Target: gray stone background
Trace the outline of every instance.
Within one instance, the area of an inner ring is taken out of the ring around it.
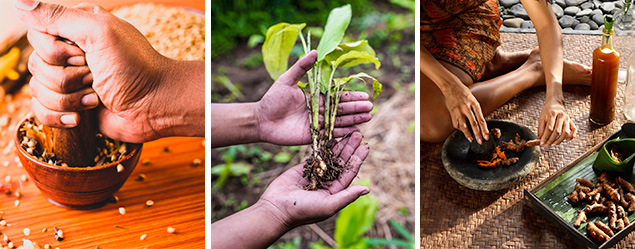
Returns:
[[[603,19],[605,14],[614,14],[623,7],[623,1],[593,0],[554,0],[552,6],[554,12],[562,29],[563,33],[574,34],[594,34],[601,35],[603,24]],[[534,27],[520,0],[499,0],[499,7],[503,23],[500,31],[507,32],[535,32]]]

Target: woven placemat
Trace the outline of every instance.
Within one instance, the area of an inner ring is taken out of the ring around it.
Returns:
[[[522,182],[508,189],[494,192],[486,192],[471,190],[460,185],[449,176],[442,165],[441,156],[442,143],[433,144],[421,143],[421,160],[420,164],[421,182],[421,248],[577,248],[576,244],[564,233],[544,219],[524,202],[523,189],[531,189],[602,141],[620,128],[625,119],[621,111],[623,103],[624,83],[618,85],[616,120],[603,127],[592,126],[588,120],[588,115],[590,106],[589,87],[577,86],[565,86],[564,91],[567,111],[578,127],[577,137],[573,140],[554,147],[543,147],[539,163],[534,171],[524,178]],[[520,94],[488,116],[487,119],[505,119],[527,126],[537,135],[537,123],[545,98],[544,87],[531,89]],[[588,51],[592,50],[592,45],[580,45],[587,41],[597,45],[596,36],[564,35],[565,58],[579,62],[590,59]],[[537,45],[535,35],[529,34],[507,34],[503,33],[503,49],[511,51],[532,48]],[[635,247],[635,234],[631,234],[619,243],[616,248]]]

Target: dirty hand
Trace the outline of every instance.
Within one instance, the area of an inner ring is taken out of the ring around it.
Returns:
[[[369,191],[368,187],[361,185],[348,186],[357,174],[362,163],[365,159],[369,152],[369,148],[367,144],[362,144],[362,135],[358,132],[354,132],[350,137],[346,137],[333,148],[334,153],[339,154],[340,162],[348,162],[350,168],[340,174],[340,178],[332,182],[328,189],[322,189],[315,191],[309,191],[300,188],[308,183],[302,176],[302,169],[304,164],[297,165],[286,171],[272,182],[267,189],[258,202],[267,204],[272,207],[273,212],[284,225],[290,229],[298,226],[323,220],[331,216],[361,196],[367,194]]]
[[[204,81],[204,62],[188,62],[171,60],[159,54],[147,41],[143,35],[130,24],[116,17],[101,7],[89,4],[81,4],[72,8],[30,0],[14,0],[14,9],[18,16],[29,27],[28,38],[34,50],[29,60],[29,69],[33,76],[29,85],[33,95],[32,108],[35,115],[44,125],[60,128],[72,128],[80,122],[77,111],[97,108],[100,131],[110,138],[128,142],[144,142],[167,136],[181,135],[186,136],[202,136],[204,132]],[[61,37],[77,45],[67,44]]]
[[[538,135],[542,145],[555,145],[559,144],[566,139],[567,141],[573,139],[575,136],[577,129],[575,125],[565,110],[564,104],[564,100],[546,100],[539,119]]]
[[[296,145],[307,144],[311,142],[311,137],[308,112],[304,92],[296,85],[300,80],[313,65],[317,57],[317,52],[312,51],[299,60],[288,70],[278,78],[258,103],[256,114],[259,120],[258,133],[261,141],[282,145]],[[341,137],[358,129],[356,125],[369,121],[371,117],[372,104],[369,100],[369,95],[364,92],[344,92],[341,97],[335,122],[334,137]],[[319,116],[322,123],[323,117]]]
[[[478,143],[481,144],[483,139],[488,140],[489,138],[489,131],[480,106],[478,101],[467,87],[461,83],[456,84],[452,84],[444,93],[446,104],[451,116],[453,127],[461,131],[471,143],[473,139],[470,130],[467,125],[466,118],[468,119],[472,128],[475,137]]]

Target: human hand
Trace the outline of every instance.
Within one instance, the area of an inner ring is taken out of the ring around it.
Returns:
[[[19,18],[26,23],[29,29],[27,37],[35,50],[29,60],[29,69],[33,75],[30,85],[33,96],[32,107],[34,113],[43,125],[59,128],[71,128],[80,123],[78,111],[96,108],[99,121],[99,130],[110,138],[128,142],[143,142],[175,134],[174,126],[178,126],[178,122],[166,116],[180,112],[180,120],[190,120],[190,110],[177,110],[186,105],[199,105],[204,102],[203,85],[196,88],[201,94],[191,94],[192,87],[178,86],[173,82],[176,76],[175,72],[183,68],[182,63],[166,58],[153,49],[142,34],[130,24],[116,17],[101,7],[90,4],[81,4],[72,8],[29,0],[14,0],[15,10]],[[194,132],[204,134],[204,124]],[[174,87],[181,89],[179,96],[174,95]],[[174,101],[181,95],[187,96],[184,101]],[[60,37],[73,42],[76,46],[62,41]],[[204,63],[196,66],[202,70]],[[195,75],[189,78],[194,83]],[[204,107],[200,114],[204,118]]]
[[[446,104],[451,116],[453,127],[463,132],[468,141],[472,142],[473,138],[465,121],[466,117],[469,121],[475,137],[478,143],[482,144],[482,139],[489,140],[489,132],[480,105],[478,101],[466,86],[459,82],[456,84],[451,84],[444,93]]]
[[[256,109],[256,114],[258,118],[258,127],[260,140],[280,145],[294,145],[307,144],[311,142],[311,136],[309,122],[308,110],[306,105],[305,94],[297,85],[300,80],[313,65],[317,57],[317,52],[312,51],[299,60],[288,70],[278,78],[259,102]],[[359,130],[356,125],[369,121],[371,117],[372,104],[369,100],[369,95],[364,92],[344,92],[340,99],[335,122],[334,137],[341,137],[354,131]],[[322,114],[319,122],[323,122]],[[321,106],[320,113],[324,112]]]
[[[350,169],[342,172],[339,178],[331,183],[327,189],[321,189],[314,191],[303,190],[301,186],[307,185],[307,180],[302,177],[303,164],[295,166],[286,171],[271,183],[258,202],[269,206],[272,213],[288,230],[298,226],[323,220],[331,216],[361,196],[369,192],[368,187],[361,185],[349,186],[357,174],[362,163],[370,151],[367,144],[361,144],[362,136],[360,132],[353,132],[350,136],[343,139],[333,148],[333,152],[339,155],[341,162],[347,162]]]
[[[551,100],[546,100],[539,119],[538,135],[542,145],[555,145],[559,144],[566,139],[567,141],[573,139],[575,136],[577,129],[574,123],[566,112],[564,105],[564,100]]]

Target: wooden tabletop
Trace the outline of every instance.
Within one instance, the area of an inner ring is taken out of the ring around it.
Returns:
[[[21,181],[21,175],[28,175],[16,160],[15,149],[11,140],[15,130],[15,125],[31,108],[26,86],[9,101],[0,103],[0,183],[5,183],[6,176],[11,176],[10,182],[14,190],[20,190],[22,197],[18,198],[14,195],[0,194],[0,211],[5,213],[1,216],[9,225],[5,227],[0,225],[0,232],[7,235],[16,247],[22,245],[22,239],[26,238],[41,245],[49,244],[54,248],[132,248],[204,248],[205,236],[205,198],[204,151],[203,138],[166,138],[144,144],[139,162],[130,177],[116,195],[120,200],[116,203],[110,203],[98,209],[84,211],[64,209],[50,204],[31,181]],[[63,230],[65,237],[64,241],[56,241],[53,232],[55,226]],[[2,117],[10,117],[10,124],[2,127]],[[153,200],[155,204],[151,207],[145,207],[146,200]],[[124,207],[128,213],[122,216],[119,212],[119,207]],[[191,166],[194,159],[202,160],[199,166]],[[145,174],[146,180],[137,181],[139,174]],[[176,232],[172,234],[167,232],[168,227],[174,227]],[[25,237],[24,228],[30,228],[30,235]],[[14,205],[16,200],[20,200],[19,207]],[[145,159],[149,159],[149,164],[143,165]],[[142,234],[146,234],[146,239],[140,240]],[[1,238],[0,244],[7,245]],[[43,227],[49,231],[42,233]],[[9,166],[4,167],[7,161]]]

